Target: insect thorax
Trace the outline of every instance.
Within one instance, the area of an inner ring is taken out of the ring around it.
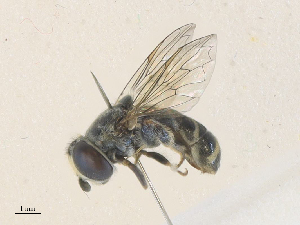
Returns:
[[[117,105],[105,111],[99,115],[89,128],[86,133],[86,137],[99,148],[99,150],[106,154],[111,161],[114,162],[114,156],[117,155],[125,157],[129,157],[133,155],[136,149],[139,148],[139,142],[138,133],[139,133],[136,129],[130,130],[125,127],[119,127],[122,126],[120,122],[123,119],[127,112],[128,111],[121,106],[123,105]]]

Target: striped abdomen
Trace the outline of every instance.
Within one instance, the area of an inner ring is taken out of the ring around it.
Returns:
[[[174,116],[166,117],[162,118],[156,117],[149,118],[143,121],[142,130],[142,137],[145,142],[149,144],[149,147],[153,147],[157,146],[161,143],[177,151],[194,167],[200,170],[204,173],[210,173],[214,174],[218,170],[220,163],[221,152],[219,144],[217,140],[211,132],[206,129],[203,125],[190,118],[178,113]]]

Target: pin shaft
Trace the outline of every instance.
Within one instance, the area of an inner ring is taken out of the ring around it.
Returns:
[[[173,225],[163,205],[153,185],[144,168],[140,161],[141,160],[138,160],[138,164],[142,171],[146,179],[149,186],[156,201],[159,206],[166,221],[168,225]]]

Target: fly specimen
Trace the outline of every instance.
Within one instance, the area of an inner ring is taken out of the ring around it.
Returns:
[[[164,39],[150,54],[128,83],[113,106],[110,103],[98,81],[94,78],[109,108],[101,113],[91,125],[84,136],[80,136],[71,143],[67,152],[70,160],[79,178],[79,183],[83,191],[90,191],[91,187],[88,181],[104,184],[109,180],[113,173],[115,163],[123,164],[132,170],[142,185],[146,190],[147,184],[144,174],[138,164],[139,157],[144,155],[172,168],[182,175],[187,175],[187,169],[184,173],[178,169],[186,159],[193,167],[205,173],[215,174],[219,168],[221,152],[217,139],[200,123],[182,114],[182,113],[190,110],[198,101],[209,82],[215,65],[217,37],[215,34],[191,41],[195,26],[194,24],[188,24],[177,29]],[[173,164],[164,156],[154,151],[147,151],[146,149],[155,148],[161,144],[180,154],[180,160],[177,164]],[[135,164],[128,160],[129,156],[135,158]]]

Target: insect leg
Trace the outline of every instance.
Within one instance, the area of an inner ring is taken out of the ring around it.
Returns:
[[[141,155],[144,155],[148,157],[149,158],[151,158],[164,165],[170,167],[181,175],[184,176],[186,176],[188,173],[187,169],[185,169],[185,172],[180,171],[178,170],[179,166],[183,163],[184,159],[183,155],[181,154],[180,153],[181,159],[179,163],[180,164],[175,165],[173,164],[167,159],[162,155],[156,152],[148,152],[144,150],[140,150],[137,155],[136,158],[135,162],[139,162],[138,161]]]
[[[185,159],[184,154],[180,153],[179,152],[180,156],[180,160],[178,164],[176,166],[177,169],[181,166]]]
[[[140,182],[141,184],[144,188],[145,189],[147,189],[148,186],[144,176],[142,172],[137,166],[138,165],[136,165],[132,163],[128,160],[124,158],[120,158],[122,159],[118,159],[118,162],[124,165],[125,166],[129,167],[134,173]]]

